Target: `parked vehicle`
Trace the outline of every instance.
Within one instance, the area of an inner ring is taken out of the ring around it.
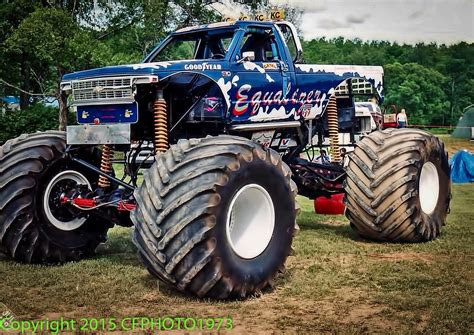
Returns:
[[[397,117],[398,111],[396,106],[394,105],[390,105],[384,110],[383,117],[383,127],[384,129],[389,128],[397,128]]]
[[[20,109],[20,102],[18,97],[12,96],[5,96],[0,99],[0,110],[3,114],[6,110],[10,110],[15,111]]]
[[[355,105],[356,113],[364,114],[363,113],[369,112],[375,125],[375,129],[374,127],[373,130],[379,130],[383,129],[383,116],[380,108],[378,104],[373,102],[355,102]]]
[[[355,231],[374,240],[415,242],[436,239],[444,225],[450,202],[449,166],[443,144],[435,137],[420,130],[410,129],[377,131],[363,137],[350,155],[347,169],[342,166],[338,139],[339,133],[348,133],[352,139],[357,130],[355,98],[381,102],[383,98],[383,67],[303,64],[301,44],[294,26],[287,22],[236,21],[181,29],[169,36],[139,64],[115,66],[76,72],[64,76],[60,88],[71,97],[79,125],[68,126],[67,133],[53,131],[20,136],[0,147],[0,244],[7,254],[15,260],[30,263],[57,263],[80,259],[92,254],[99,243],[105,241],[108,229],[115,224],[134,226],[133,239],[142,262],[154,276],[182,291],[203,297],[226,298],[252,295],[271,285],[278,273],[282,271],[296,231],[297,193],[311,198],[345,192],[346,215]],[[133,155],[126,163],[130,184],[115,177],[112,162],[114,152],[127,152],[136,143],[154,142],[155,160],[143,173],[143,183],[136,182],[140,166]],[[331,163],[320,164],[301,158],[301,152],[310,150],[313,136],[330,137]]]

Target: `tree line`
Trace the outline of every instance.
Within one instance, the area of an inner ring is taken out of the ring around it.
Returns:
[[[59,83],[65,73],[94,67],[139,62],[161,40],[170,32],[183,26],[219,21],[221,16],[203,1],[193,0],[163,0],[159,1],[141,0],[20,0],[4,1],[0,8],[0,96],[19,95],[21,110],[27,110],[42,96],[55,96],[59,102],[61,126],[65,125],[67,110],[65,97],[60,94]],[[385,71],[386,106],[394,104],[407,110],[412,123],[441,125],[455,123],[464,108],[474,102],[474,44],[465,42],[450,46],[430,44],[404,45],[382,41],[364,42],[360,40],[330,39],[321,38],[303,42],[306,63],[337,64],[382,65]],[[292,14],[298,17],[298,10]]]
[[[348,40],[342,38],[330,39],[321,38],[303,42],[305,59],[309,63],[336,64],[381,65],[384,69],[385,106],[395,105],[399,108],[405,108],[408,114],[412,124],[427,125],[456,125],[457,121],[462,114],[464,108],[474,103],[474,43],[463,42],[452,45],[425,44],[421,43],[414,45],[392,43],[385,41],[377,41],[365,42],[358,39]]]
[[[21,0],[7,1],[3,0],[0,9],[0,57],[3,61],[0,65],[0,96],[9,95],[20,95],[20,105],[22,110],[27,109],[35,100],[31,93],[47,96],[55,95],[59,102],[59,124],[62,129],[66,126],[67,107],[66,97],[61,94],[59,84],[64,74],[79,70],[108,65],[138,62],[162,39],[170,32],[180,27],[219,20],[219,16],[204,1],[174,0],[162,0],[158,1],[140,0]]]

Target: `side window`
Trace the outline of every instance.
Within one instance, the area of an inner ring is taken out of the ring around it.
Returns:
[[[233,39],[233,32],[227,32],[223,34],[210,34],[203,39],[203,57],[201,58],[208,59],[218,59],[225,58],[229,47]]]
[[[228,36],[230,37],[225,37],[221,39],[221,42],[222,46],[226,53],[227,53],[230,45],[233,39],[233,36]]]
[[[298,53],[295,38],[291,30],[290,30],[288,26],[284,25],[279,25],[280,31],[282,32],[284,40],[287,46],[291,56],[294,61],[298,57]]]
[[[278,49],[270,33],[266,31],[261,32],[250,32],[245,35],[242,41],[240,51],[240,56],[242,56],[243,52],[252,51],[255,53],[255,62],[268,62],[277,61],[281,58],[278,53]]]
[[[196,40],[175,40],[168,44],[162,52],[153,59],[154,62],[159,61],[182,60],[190,60],[195,59],[196,44]]]

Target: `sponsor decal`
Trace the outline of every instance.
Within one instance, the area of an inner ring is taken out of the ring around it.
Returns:
[[[313,104],[305,104],[301,106],[298,112],[298,114],[302,116],[304,118],[308,117],[311,111],[312,105]]]
[[[99,94],[100,93],[103,91],[104,91],[105,87],[101,86],[97,86],[92,89],[93,93]]]
[[[134,112],[128,109],[126,109],[124,113],[124,117],[127,118],[128,118],[132,117],[134,113],[132,113]]]
[[[275,132],[276,131],[272,130],[270,131],[266,131],[256,132],[252,134],[252,140],[255,142],[260,144],[264,147],[269,147],[271,143],[273,136]]]
[[[255,14],[253,19],[256,21],[263,21],[267,20],[267,15],[264,13],[257,13]]]
[[[199,64],[188,64],[184,65],[184,69],[187,70],[197,70],[201,71],[212,70],[221,70],[222,68],[221,64],[216,64],[203,63]]]
[[[270,13],[270,20],[274,21],[278,21],[286,19],[285,18],[285,11],[283,10],[272,10]]]
[[[297,142],[290,138],[285,138],[283,139],[282,139],[280,144],[279,149],[288,149],[286,148],[297,146]]]
[[[273,63],[263,63],[263,67],[264,69],[277,70],[278,68],[278,67],[277,63],[271,62]]]
[[[251,88],[251,85],[245,84],[239,88],[239,89],[236,94],[237,101],[234,107],[233,113],[235,116],[239,116],[243,114],[247,111],[248,107],[248,95],[245,95],[244,92],[248,92]]]
[[[281,142],[280,146],[279,147],[280,149],[284,149],[288,148],[288,147],[290,143],[290,138],[284,138],[286,139],[282,139]]]
[[[319,104],[321,100],[321,91],[317,90],[312,90],[308,92],[297,90],[292,91],[291,84],[288,85],[285,95],[282,90],[274,92],[275,91],[256,91],[250,98],[248,93],[252,87],[248,84],[243,84],[238,90],[236,94],[236,102],[233,111],[233,116],[238,116],[242,115],[248,111],[251,106],[251,115],[256,115],[261,107],[272,105],[281,106],[286,106],[287,104],[294,105],[298,105],[302,106],[298,110],[299,113],[309,114],[313,104]]]
[[[265,21],[269,20],[274,21],[280,21],[285,19],[285,10],[283,9],[273,9],[267,12],[259,12],[254,14],[252,13],[248,13],[240,12],[238,20],[246,20]],[[224,22],[231,22],[236,20],[236,18],[228,16],[224,16],[222,20]],[[239,2],[243,3],[246,1],[242,0]]]
[[[275,147],[279,146],[281,139],[279,138],[277,138],[273,140],[271,144],[271,147]]]

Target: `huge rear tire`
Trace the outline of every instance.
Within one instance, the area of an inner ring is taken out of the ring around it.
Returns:
[[[346,215],[354,229],[361,235],[370,239],[384,241],[417,242],[432,240],[439,236],[445,223],[451,197],[450,169],[443,143],[436,137],[426,132],[415,129],[391,129],[375,132],[365,137],[356,145],[356,149],[351,155],[347,169],[346,190]]]
[[[246,139],[230,136],[219,136],[196,140],[182,141],[170,148],[166,153],[158,155],[155,163],[144,175],[144,182],[135,193],[138,207],[131,215],[135,226],[134,242],[138,248],[141,260],[150,272],[165,282],[184,292],[199,296],[223,299],[233,297],[244,297],[259,291],[271,284],[278,272],[284,270],[284,263],[291,250],[291,245],[295,229],[295,206],[296,186],[290,179],[291,172],[277,153]]]
[[[57,131],[23,135],[15,139],[7,141],[0,149],[0,244],[7,255],[18,261],[30,263],[59,263],[78,260],[93,253],[98,244],[105,241],[109,224],[93,217],[76,216],[74,212],[63,208],[58,204],[61,193],[78,184],[94,187],[97,176],[66,160],[63,155],[66,147],[65,133]],[[98,151],[92,147],[77,149],[78,154],[97,166]]]

